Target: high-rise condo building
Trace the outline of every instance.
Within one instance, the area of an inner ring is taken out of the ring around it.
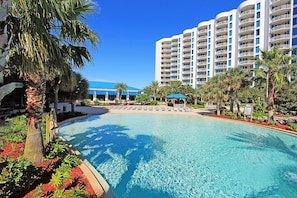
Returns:
[[[182,34],[176,35],[169,38],[163,38],[156,42],[155,71],[155,79],[162,85],[167,85],[172,81],[180,81],[184,84],[189,84],[194,88],[198,87],[207,82],[212,76],[226,71],[231,68],[239,67],[243,70],[258,67],[253,60],[261,55],[261,50],[269,50],[275,46],[277,46],[282,49],[293,49],[297,48],[297,0],[246,0],[241,3],[238,8],[217,14],[215,19],[198,23],[197,27],[190,29],[184,30]],[[295,49],[291,52],[296,53]]]

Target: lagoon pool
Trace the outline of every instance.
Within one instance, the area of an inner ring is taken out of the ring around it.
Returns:
[[[109,184],[117,198],[185,198],[244,197],[248,198],[259,197],[281,197],[290,198],[297,197],[297,137],[266,128],[244,123],[198,116],[151,114],[106,114],[98,116],[91,116],[85,119],[65,123],[59,127],[59,134],[77,149],[103,176]]]

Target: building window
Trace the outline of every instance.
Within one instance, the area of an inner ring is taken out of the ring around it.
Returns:
[[[194,58],[195,57],[191,56],[191,60],[194,60]]]
[[[260,43],[260,39],[258,38],[256,38],[256,44],[259,44]]]
[[[257,12],[256,17],[258,20],[260,17],[260,12]]]
[[[257,10],[260,10],[261,6],[261,4],[259,3],[257,3]]]
[[[208,29],[211,29],[211,25],[208,25]]]
[[[297,35],[297,28],[293,28],[293,35]]]
[[[256,36],[259,36],[260,34],[260,30],[258,28],[256,31]]]
[[[207,68],[210,69],[210,64],[209,65],[208,63]]]
[[[228,66],[231,66],[231,60],[228,60]]]
[[[297,8],[296,6],[293,10],[293,15],[296,15],[297,13]]]
[[[294,45],[292,46],[297,45],[297,38],[293,38],[292,41],[292,45]]]
[[[232,29],[232,23],[230,23],[229,26],[230,29]]]
[[[194,48],[194,44],[192,44],[192,50]]]
[[[259,49],[258,45],[255,49],[255,52],[258,53],[259,53]]]
[[[210,58],[209,59],[208,57],[207,62],[210,63]]]
[[[209,43],[208,45],[208,49],[212,48],[211,47]]]
[[[208,37],[208,43],[212,42],[211,41],[210,37],[209,39]]]
[[[210,51],[208,51],[208,56],[210,56]]]
[[[194,38],[192,38],[192,42],[194,42]]]
[[[297,23],[297,18],[293,18],[293,25],[296,25]]]
[[[192,32],[192,36],[194,36],[194,32]]]
[[[232,36],[232,30],[229,31],[229,36]]]
[[[211,36],[211,31],[209,31],[208,34],[208,36]]]
[[[258,21],[260,20],[256,21],[256,27],[260,27],[260,21]]]
[[[231,45],[232,41],[232,38],[229,38],[229,42]]]
[[[228,58],[231,58],[231,53],[228,53]]]
[[[232,45],[229,45],[228,49],[229,47],[229,49],[227,50],[232,51]]]
[[[229,21],[232,21],[233,20],[233,16],[231,14],[229,17]]]
[[[210,76],[210,71],[207,71],[207,75]]]
[[[256,55],[255,58],[258,59],[259,59],[259,55]]]

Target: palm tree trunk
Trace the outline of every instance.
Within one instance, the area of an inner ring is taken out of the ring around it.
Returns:
[[[268,112],[268,122],[270,122],[272,120],[274,112],[274,80],[272,76],[273,75],[271,71],[270,70],[268,77],[268,104],[267,108]]]
[[[230,110],[233,114],[234,112],[234,101],[235,101],[233,97],[231,97],[230,100]]]
[[[194,98],[194,105],[197,105],[198,101],[198,97],[196,95]]]
[[[44,155],[44,151],[42,134],[41,129],[43,110],[44,101],[45,95],[45,83],[41,77],[37,75],[34,75],[26,82],[27,86],[26,92],[27,98],[27,116],[28,128],[25,146],[24,155],[28,160],[35,164],[37,164],[43,161]]]
[[[56,114],[58,111],[58,98],[59,86],[61,81],[60,81],[59,77],[58,77],[54,79],[54,89],[53,87],[54,93],[54,107]]]
[[[216,109],[218,117],[219,116],[220,116],[221,102],[221,100],[217,100]]]

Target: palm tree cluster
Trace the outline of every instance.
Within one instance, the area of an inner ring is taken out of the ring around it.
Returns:
[[[181,93],[187,96],[187,102],[197,104],[199,99],[204,102],[216,104],[216,109],[218,116],[220,113],[222,108],[227,101],[230,105],[230,111],[240,113],[240,107],[241,103],[252,103],[258,101],[266,103],[268,114],[268,122],[272,119],[275,112],[275,109],[284,111],[297,110],[296,81],[292,81],[295,77],[296,71],[295,56],[290,54],[290,50],[282,50],[276,47],[269,51],[261,51],[261,57],[254,59],[256,66],[257,67],[246,71],[237,68],[229,69],[227,72],[216,75],[210,79],[207,83],[198,88],[194,89],[188,85],[184,85],[179,81],[175,81],[171,82],[170,86],[160,86],[158,81],[154,81],[148,86],[144,88],[144,92],[147,94],[153,95],[155,100],[159,99],[161,102],[168,95],[172,93]],[[275,105],[275,100],[278,103]],[[235,110],[235,106],[238,108]]]
[[[29,125],[25,148],[25,157],[34,163],[38,163],[42,161],[44,156],[44,151],[41,130],[41,122],[45,101],[46,85],[48,81],[53,81],[55,94],[57,93],[62,80],[72,81],[73,72],[71,68],[75,67],[82,68],[86,61],[91,61],[91,56],[86,46],[89,42],[94,48],[99,40],[97,33],[91,30],[85,22],[85,14],[90,13],[94,11],[95,5],[91,0],[41,0],[37,2],[32,0],[11,0],[10,8],[8,6],[7,29],[8,34],[11,39],[10,46],[10,50],[7,56],[6,70],[11,72],[11,69],[15,69],[20,77],[25,81],[26,87],[27,107],[26,105],[28,127]]]

